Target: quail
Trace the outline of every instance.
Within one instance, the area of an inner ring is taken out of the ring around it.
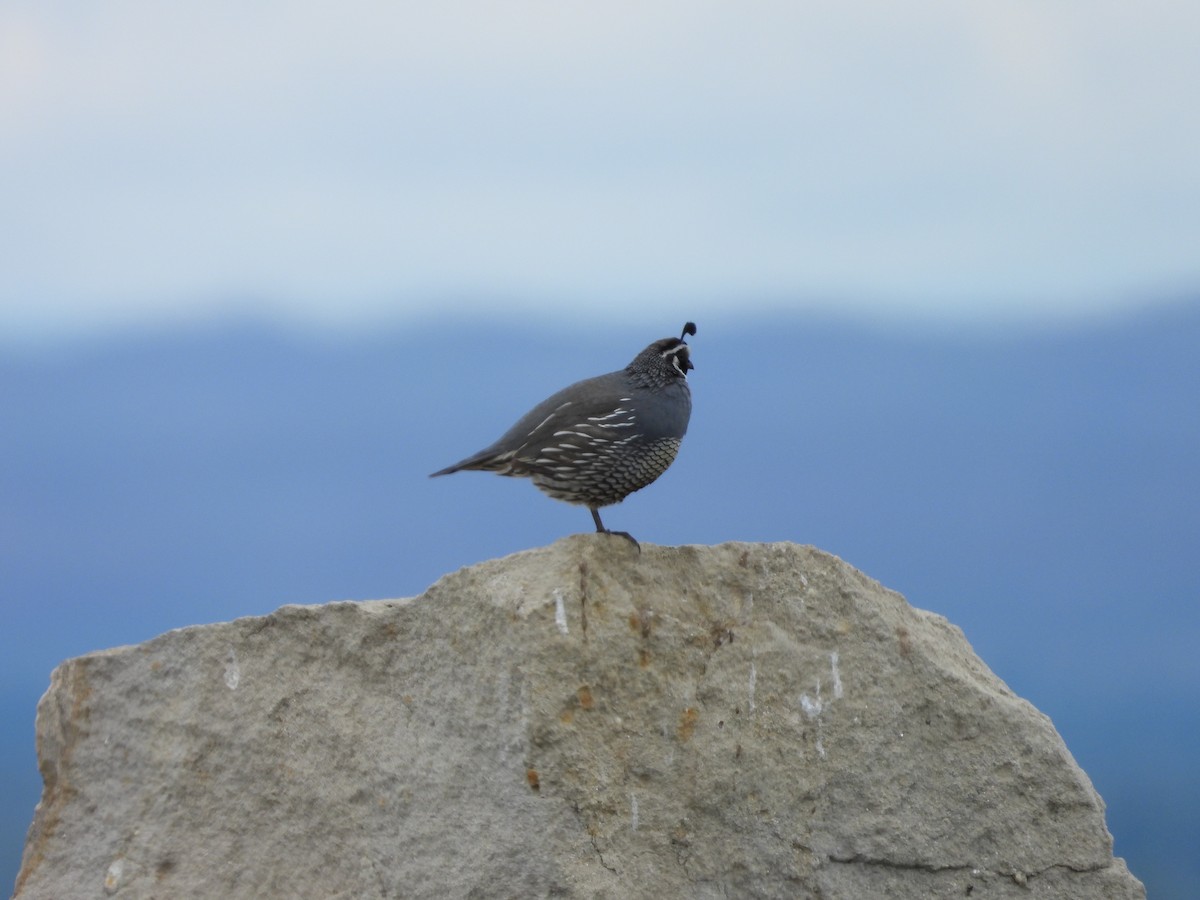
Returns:
[[[639,353],[624,369],[577,382],[556,393],[534,407],[493,444],[444,469],[432,473],[431,478],[464,470],[491,471],[506,476],[529,477],[535,486],[554,499],[589,507],[598,533],[617,534],[638,545],[628,532],[611,532],[602,525],[599,509],[617,503],[657,479],[673,463],[690,420],[691,398],[686,373],[694,368],[685,336],[697,334],[695,324],[687,322],[679,338],[670,337],[656,341]]]

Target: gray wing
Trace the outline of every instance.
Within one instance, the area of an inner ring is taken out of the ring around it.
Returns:
[[[589,441],[598,445],[630,435],[637,428],[630,393],[622,388],[622,372],[615,372],[577,382],[544,400],[526,414],[493,444],[452,465],[432,474],[438,476],[464,470],[490,471],[511,475],[531,475],[556,462],[555,454],[573,448],[588,452],[584,447]]]

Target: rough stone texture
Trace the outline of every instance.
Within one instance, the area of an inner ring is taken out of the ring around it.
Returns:
[[[75,658],[58,667],[38,710],[37,741],[45,788],[30,834],[16,891],[19,898],[158,897],[517,897],[1120,898],[1144,897],[1143,887],[1112,854],[1101,801],[1046,717],[1015,695],[976,658],[960,631],[827,554],[790,544],[636,549],[621,538],[589,534],[459,571],[415,599],[282,608],[269,616],[173,631],[146,643]]]

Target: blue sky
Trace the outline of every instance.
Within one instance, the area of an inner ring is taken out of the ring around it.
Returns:
[[[1193,95],[1200,80],[1200,7],[1188,2],[814,3],[621,2],[389,3],[222,2],[76,4],[41,0],[0,7],[0,332],[11,338],[45,338],[233,314],[260,315],[303,323],[363,327],[417,313],[491,308],[655,317],[776,303],[885,319],[992,321],[1075,318],[1195,290],[1200,279],[1200,122]]]

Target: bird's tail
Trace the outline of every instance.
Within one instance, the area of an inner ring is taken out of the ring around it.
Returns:
[[[446,475],[465,470],[497,472],[501,474],[509,474],[515,452],[497,453],[494,448],[487,448],[441,470],[431,473],[430,477],[436,477]]]

